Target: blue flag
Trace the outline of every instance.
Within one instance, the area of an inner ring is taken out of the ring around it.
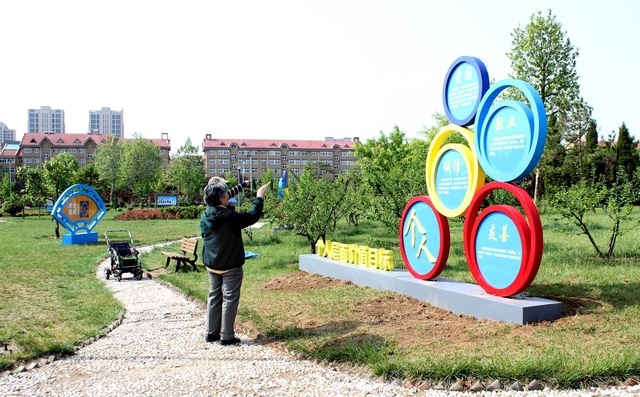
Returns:
[[[282,178],[280,178],[278,190],[278,194],[280,198],[284,198],[288,193],[288,172],[286,169],[283,173],[283,174]]]

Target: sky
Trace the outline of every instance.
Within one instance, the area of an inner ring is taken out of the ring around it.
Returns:
[[[149,139],[168,133],[174,151],[188,139],[201,148],[206,133],[215,138],[262,139],[314,139],[359,137],[363,141],[390,133],[396,125],[410,138],[419,136],[418,131],[436,124],[431,115],[443,112],[442,89],[447,68],[460,56],[475,56],[485,63],[491,80],[507,79],[511,69],[507,54],[511,49],[512,31],[529,23],[531,14],[552,12],[579,53],[576,66],[583,98],[592,108],[602,136],[607,136],[624,122],[635,137],[640,138],[640,80],[631,73],[640,62],[640,2],[636,0],[490,0],[486,1],[468,0],[248,0],[244,1],[194,0],[171,1],[119,0],[1,1],[0,68],[0,121],[15,131],[19,140],[27,130],[28,110],[47,106],[65,111],[66,133],[87,133],[90,111],[105,107],[124,111],[125,138],[137,133]]]

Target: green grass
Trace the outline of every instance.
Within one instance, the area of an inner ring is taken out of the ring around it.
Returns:
[[[525,294],[563,301],[570,315],[542,326],[534,324],[519,326],[480,320],[477,325],[462,334],[473,342],[463,349],[443,343],[418,349],[399,341],[394,333],[381,335],[353,319],[352,311],[356,303],[387,296],[388,292],[348,285],[307,290],[276,290],[265,288],[265,283],[297,270],[298,255],[310,253],[306,239],[285,231],[274,233],[269,226],[255,230],[253,243],[245,236],[245,249],[261,254],[246,263],[239,321],[250,324],[263,334],[280,341],[309,358],[365,365],[378,376],[436,380],[473,379],[513,381],[537,378],[560,387],[600,385],[640,376],[640,230],[631,230],[620,238],[612,261],[598,259],[585,236],[567,233],[570,228],[553,214],[544,214],[543,219],[545,234],[545,251],[538,275]],[[128,229],[139,246],[200,234],[198,220],[114,222],[111,211],[96,229],[100,235],[100,243],[80,246],[64,246],[52,237],[53,225],[50,219],[0,217],[0,257],[0,342],[10,342],[20,348],[17,354],[0,356],[0,368],[9,368],[14,362],[58,352],[70,352],[75,344],[93,335],[103,333],[122,308],[94,273],[98,262],[108,255],[103,235],[107,229]],[[365,223],[357,231],[342,225],[329,239],[336,241],[363,244],[397,250],[397,234],[385,235],[377,224]],[[450,221],[452,245],[450,259],[441,277],[474,283],[466,264],[462,247],[462,221]],[[171,266],[168,273],[159,277],[204,303],[207,293],[207,272],[173,272]],[[165,259],[157,249],[141,258],[145,269],[164,268]],[[602,214],[591,218],[598,241],[606,241],[608,223]],[[315,327],[301,327],[290,314],[297,313],[315,322]],[[396,251],[394,265],[401,267],[400,255]],[[428,337],[428,325],[422,337]]]

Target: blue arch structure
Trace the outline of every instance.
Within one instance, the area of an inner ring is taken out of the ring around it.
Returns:
[[[81,184],[77,184],[70,187],[63,192],[58,199],[52,209],[52,217],[62,225],[70,234],[61,236],[63,245],[80,244],[90,243],[98,241],[98,233],[92,231],[98,223],[105,215],[107,210],[101,197],[94,189],[87,185]]]

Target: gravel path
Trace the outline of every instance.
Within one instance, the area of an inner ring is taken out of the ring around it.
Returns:
[[[432,390],[422,391],[392,383],[382,383],[362,375],[303,360],[298,360],[281,351],[249,342],[246,335],[238,335],[244,341],[238,346],[222,346],[217,343],[205,343],[203,337],[205,325],[203,309],[172,290],[146,277],[139,281],[131,279],[127,273],[120,283],[111,279],[105,282],[127,309],[122,324],[106,336],[79,350],[76,354],[32,370],[0,377],[0,396],[247,396],[402,396],[485,395],[522,396],[526,395],[601,396],[640,396],[640,386],[602,390],[577,391],[481,392],[452,392]],[[106,260],[95,273],[102,279]]]

